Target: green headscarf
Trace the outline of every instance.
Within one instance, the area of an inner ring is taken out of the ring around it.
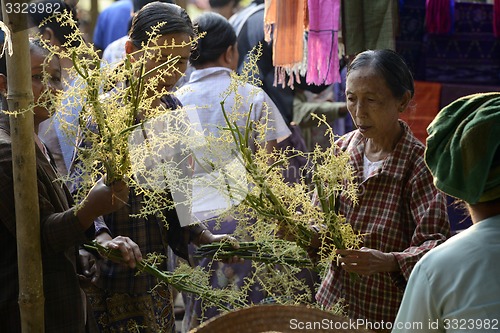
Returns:
[[[429,135],[427,139],[427,145],[425,153],[425,160],[434,177],[434,184],[443,192],[472,204],[489,201],[500,198],[500,93],[486,93],[470,95],[460,98],[442,109],[427,129]]]

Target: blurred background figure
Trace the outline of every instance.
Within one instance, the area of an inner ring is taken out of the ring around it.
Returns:
[[[112,42],[126,35],[130,27],[129,23],[133,10],[132,0],[118,0],[103,10],[98,16],[93,36],[93,42],[96,48],[102,51]]]
[[[130,14],[128,21],[128,28],[125,34],[121,36],[117,39],[109,44],[104,50],[102,55],[103,65],[107,65],[114,66],[125,58],[125,45],[128,38],[128,34],[133,16],[143,7],[149,3],[155,1],[163,2],[168,3],[175,4],[175,0],[133,0],[133,9]],[[119,0],[124,1],[126,0]]]
[[[240,0],[209,0],[210,10],[217,13],[223,15],[227,20],[239,10],[239,6]]]

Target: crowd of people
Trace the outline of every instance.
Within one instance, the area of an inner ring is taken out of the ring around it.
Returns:
[[[271,121],[264,139],[252,149],[270,151],[290,147],[306,151],[311,149],[311,143],[306,145],[298,125],[309,126],[312,111],[325,114],[330,122],[349,114],[356,128],[336,141],[340,150],[348,152],[359,190],[357,204],[341,194],[339,212],[363,239],[361,249],[338,250],[339,260],[331,263],[315,291],[315,302],[327,310],[342,302],[346,315],[353,320],[361,320],[374,330],[384,332],[452,332],[464,329],[480,332],[499,329],[500,287],[497,281],[495,260],[500,253],[500,139],[500,93],[477,94],[459,99],[441,110],[428,129],[429,137],[426,143],[418,141],[400,115],[413,105],[414,83],[411,71],[401,56],[392,50],[367,50],[352,57],[346,68],[345,102],[306,104],[302,91],[320,92],[330,88],[300,84],[297,92],[288,87],[274,86],[272,47],[264,41],[264,0],[254,0],[244,9],[239,8],[239,1],[209,1],[215,11],[202,14],[192,21],[185,10],[171,1],[139,1],[119,0],[102,13],[94,34],[95,47],[103,52],[105,65],[120,66],[125,56],[137,61],[147,52],[153,30],[156,35],[155,45],[164,45],[159,56],[152,57],[145,64],[144,73],[157,67],[166,59],[177,58],[175,70],[167,76],[154,79],[157,91],[168,91],[152,101],[152,106],[172,110],[182,106],[196,109],[203,131],[217,137],[226,123],[219,104],[221,95],[231,84],[231,72],[241,71],[249,50],[261,42],[264,47],[258,63],[262,88],[247,84],[239,87],[238,94],[252,97],[252,108],[230,96],[225,100],[225,109],[235,113],[251,110],[250,118],[256,122]],[[176,209],[164,211],[169,227],[155,214],[146,217],[138,215],[145,195],[122,180],[106,186],[103,179],[97,180],[77,211],[70,190],[59,175],[69,175],[77,169],[78,153],[76,138],[61,134],[59,121],[76,122],[79,110],[71,104],[35,103],[34,122],[45,303],[45,331],[50,332],[102,332],[129,331],[131,321],[143,332],[176,332],[172,286],[160,284],[149,274],[136,274],[135,265],[149,253],[160,253],[168,257],[174,254],[188,261],[192,247],[230,239],[238,221],[228,216],[221,230],[215,227],[218,214],[233,204],[213,189],[193,188],[198,195],[192,208],[193,225],[182,226]],[[0,256],[0,332],[21,332],[18,292],[16,221],[13,184],[12,147],[7,113],[0,114],[0,238],[4,250]],[[43,39],[54,47],[68,47],[68,39],[76,29],[34,12],[30,21],[38,28],[39,36],[30,40],[32,88],[36,103],[46,94],[59,94],[74,82],[65,76],[71,60],[53,56],[39,39]],[[446,195],[464,200],[475,225],[451,238]],[[241,284],[252,269],[250,263],[233,258],[219,267],[211,282],[214,287],[220,287],[217,277],[231,270]],[[186,317],[184,330],[195,327],[204,319],[217,315],[216,311],[202,313],[200,300],[185,298]],[[93,239],[105,247],[121,250],[122,260],[118,263],[82,249],[80,245]],[[194,148],[194,177],[208,177],[207,152]],[[5,99],[8,80],[4,56],[0,62],[0,88],[3,110],[9,110]],[[74,7],[60,0],[36,0],[45,3],[59,3],[77,20],[77,13]],[[48,117],[65,107],[71,109],[52,122]],[[260,303],[263,294],[248,295],[248,304]],[[320,247],[322,239],[313,237],[311,252]],[[91,283],[79,286],[79,275],[85,276]],[[310,226],[313,233],[321,229],[321,220]],[[157,268],[169,270],[166,260]],[[208,260],[201,260],[197,265],[208,267]],[[230,160],[232,151],[220,152]],[[204,36],[192,47],[198,33]],[[291,182],[298,180],[285,173],[286,179]],[[237,125],[244,129],[246,117]],[[297,167],[306,162],[296,159]],[[145,116],[139,113],[136,124]]]

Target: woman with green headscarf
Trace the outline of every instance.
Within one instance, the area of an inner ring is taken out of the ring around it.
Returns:
[[[500,93],[490,93],[466,96],[450,104],[442,110],[428,128],[429,135],[425,157],[426,162],[433,175],[436,187],[449,195],[465,201],[474,225],[428,253],[418,262],[411,274],[394,327],[393,332],[413,332],[419,329],[423,331],[442,332],[468,331],[483,332],[500,329],[500,267],[498,261],[500,251]]]

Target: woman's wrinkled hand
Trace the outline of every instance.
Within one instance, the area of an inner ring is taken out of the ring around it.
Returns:
[[[138,245],[132,240],[128,237],[120,236],[113,238],[106,233],[103,233],[96,237],[97,242],[101,245],[107,248],[119,250],[122,256],[121,259],[122,259],[121,263],[123,263],[133,269],[136,267],[136,263],[142,260],[142,254]]]
[[[370,275],[382,272],[394,272],[400,270],[395,257],[392,253],[385,253],[377,250],[364,247],[358,250],[337,250],[337,252],[340,256],[339,262],[341,266],[345,271],[362,275]]]

